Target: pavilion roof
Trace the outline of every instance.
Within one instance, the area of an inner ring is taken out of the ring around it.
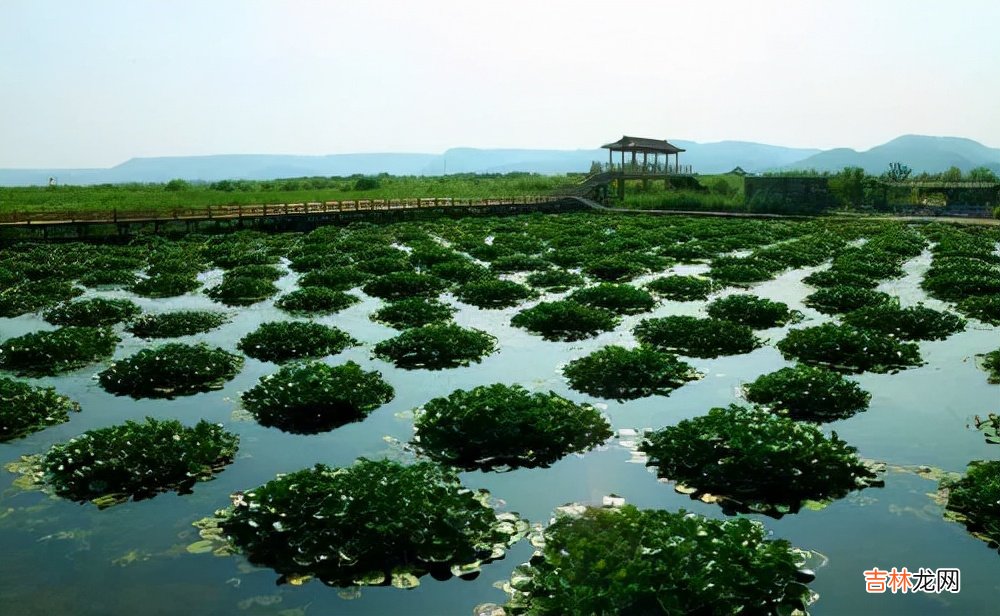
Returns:
[[[604,149],[609,149],[612,151],[624,151],[651,152],[673,154],[680,152],[684,152],[686,150],[676,147],[665,140],[637,137],[623,136],[620,140],[600,146]]]

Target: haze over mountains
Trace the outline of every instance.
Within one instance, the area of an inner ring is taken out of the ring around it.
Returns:
[[[354,174],[435,175],[462,173],[484,173],[533,172],[547,174],[588,171],[592,161],[608,161],[608,151],[599,149],[571,150],[495,149],[453,148],[441,154],[373,153],[314,156],[280,155],[228,155],[134,158],[112,168],[100,169],[0,169],[0,186],[45,185],[54,176],[59,183],[79,185],[134,182],[165,182],[175,178],[197,181],[215,181],[225,179],[267,179],[312,176],[346,176]],[[837,171],[846,166],[859,166],[871,173],[881,173],[892,162],[904,162],[916,172],[938,172],[955,165],[964,171],[984,165],[1000,173],[1000,151],[966,138],[905,135],[863,152],[845,148],[826,150],[786,147],[749,142],[727,141],[708,143],[680,140],[670,141],[687,151],[680,156],[680,163],[692,165],[695,172],[708,174],[726,172],[738,166],[749,172],[760,172],[779,169],[813,169],[821,171]]]

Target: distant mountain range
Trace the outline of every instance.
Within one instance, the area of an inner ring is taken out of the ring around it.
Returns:
[[[197,181],[215,181],[225,179],[268,179],[313,176],[346,176],[354,174],[437,175],[460,173],[490,173],[531,172],[550,174],[587,171],[593,161],[607,161],[607,151],[598,149],[572,150],[494,149],[452,148],[441,154],[374,153],[316,156],[278,155],[230,155],[134,158],[112,168],[100,169],[0,169],[0,186],[45,185],[52,176],[61,184],[81,185],[134,182],[165,182],[175,178]],[[687,151],[680,156],[681,164],[690,164],[696,172],[708,174],[726,172],[738,166],[750,172],[784,169],[813,169],[821,171],[837,171],[846,166],[859,166],[874,174],[884,171],[890,162],[902,162],[917,172],[938,172],[955,165],[964,171],[984,165],[1000,173],[1000,150],[965,138],[905,135],[863,152],[845,148],[826,150],[787,147],[740,141],[706,143],[678,140],[670,141]]]

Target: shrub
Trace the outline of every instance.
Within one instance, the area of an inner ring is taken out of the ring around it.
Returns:
[[[627,505],[619,509],[584,508],[579,515],[561,514],[544,532],[539,554],[527,564],[516,567],[511,579],[511,598],[506,607],[511,615],[550,616],[612,614],[802,614],[814,597],[802,582],[811,580],[811,574],[799,570],[805,563],[800,553],[784,540],[768,539],[769,534],[760,522],[744,518],[717,520],[681,511],[643,510]]]
[[[55,445],[45,454],[42,462],[46,482],[62,497],[77,501],[93,501],[101,507],[123,502],[131,497],[137,500],[154,497],[157,493],[172,490],[187,494],[196,482],[209,480],[234,458],[238,445],[238,437],[222,429],[221,425],[201,421],[193,427],[187,427],[175,420],[159,420],[148,418],[142,423],[127,420],[124,424],[89,431],[64,443]]]
[[[775,415],[761,409],[751,409],[732,405],[728,408],[712,408],[707,415],[685,420],[647,435],[639,449],[649,456],[648,465],[656,467],[659,476],[702,492],[724,498],[723,506],[734,511],[755,511],[776,515],[797,511],[805,500],[825,500],[843,497],[852,490],[878,484],[875,472],[857,457],[856,450],[834,435],[827,438],[818,427]]]
[[[394,363],[398,367],[408,369],[424,368],[431,370],[464,366],[474,363],[479,363],[483,358],[496,350],[497,338],[479,329],[466,329],[452,323],[442,324],[433,323],[424,326],[408,329],[394,337],[376,344],[373,350],[375,356]]]
[[[586,264],[583,269],[584,273],[594,278],[608,282],[624,282],[632,279],[647,271],[646,267],[634,261],[621,257],[605,257]]]
[[[237,345],[240,350],[250,357],[263,361],[278,363],[295,359],[320,357],[337,354],[357,343],[350,335],[338,328],[311,322],[296,321],[264,322],[254,331],[243,337]]]
[[[327,314],[340,311],[361,301],[357,296],[340,291],[336,291],[323,287],[303,287],[282,296],[275,302],[275,306],[292,314],[313,314],[320,313]]]
[[[604,331],[611,331],[618,323],[618,317],[606,310],[587,306],[568,300],[544,302],[515,314],[511,320],[513,325],[540,335],[546,340],[557,341],[574,341],[592,337]]]
[[[100,328],[68,326],[52,331],[35,332],[9,339],[0,345],[0,368],[11,371],[23,376],[49,376],[77,369],[102,360],[111,356],[120,338],[107,328]]]
[[[821,288],[805,298],[804,304],[826,314],[833,314],[849,312],[864,307],[873,306],[891,301],[892,297],[885,293],[869,289],[859,288],[843,285],[838,285],[833,287]]]
[[[846,324],[865,329],[876,331],[905,340],[942,340],[965,328],[965,320],[951,313],[934,310],[920,304],[912,307],[901,308],[897,300],[877,305],[864,307],[844,315],[842,321]]]
[[[959,302],[957,308],[960,312],[968,317],[977,319],[985,323],[993,325],[1000,325],[1000,294],[987,295],[965,298]]]
[[[742,324],[755,329],[763,329],[775,327],[802,320],[801,314],[788,308],[787,304],[751,295],[737,294],[717,299],[707,305],[707,313],[713,318],[720,319]]]
[[[649,292],[626,284],[601,283],[595,286],[576,290],[567,299],[592,307],[605,309],[617,314],[637,314],[651,310],[657,302]]]
[[[970,532],[994,546],[1000,541],[1000,461],[975,461],[970,463],[964,476],[956,480],[943,479],[941,485],[947,496],[946,509],[957,514],[957,519],[965,524]]]
[[[243,366],[243,358],[219,348],[211,348],[204,344],[191,345],[180,343],[168,343],[156,347],[141,350],[130,357],[113,363],[98,375],[101,386],[108,392],[118,395],[128,395],[134,398],[171,398],[221,388],[225,382],[233,379]]]
[[[537,293],[529,287],[512,281],[493,279],[479,279],[464,284],[458,288],[455,294],[462,302],[486,309],[492,308],[497,309],[515,306],[527,299],[537,297]]]
[[[848,418],[859,412],[867,410],[871,395],[854,382],[833,371],[820,367],[798,364],[759,377],[745,388],[747,400],[767,407],[774,412],[797,420],[817,422],[831,421]]]
[[[59,325],[71,325],[96,327],[109,326],[122,322],[131,320],[141,313],[140,307],[130,300],[122,299],[91,298],[62,304],[45,312],[44,317],[47,322]]]
[[[533,287],[547,291],[556,292],[562,291],[585,284],[585,279],[582,275],[562,269],[550,269],[545,271],[533,272],[526,277],[526,283]]]
[[[612,436],[609,424],[593,406],[576,404],[552,392],[531,394],[522,386],[493,385],[481,386],[468,391],[456,390],[446,397],[435,398],[418,410],[415,421],[416,434],[412,443],[420,452],[438,462],[467,470],[506,470],[522,467],[547,467],[567,454],[586,451],[602,443]]]
[[[176,337],[192,335],[206,332],[218,327],[227,322],[228,318],[225,314],[211,311],[183,310],[173,312],[143,315],[131,323],[127,329],[138,337],[147,339]]]
[[[759,347],[762,343],[748,326],[717,319],[688,316],[671,316],[643,320],[633,330],[636,340],[664,351],[677,352],[691,357],[710,358],[725,355],[747,353]]]
[[[137,295],[152,298],[162,298],[180,296],[198,289],[201,285],[194,273],[161,273],[140,280],[133,285],[130,290]]]
[[[594,396],[622,401],[654,395],[666,395],[687,382],[701,377],[693,367],[671,355],[646,346],[629,349],[619,346],[607,346],[584,357],[569,362],[563,370],[572,389]]]
[[[827,323],[817,326],[792,330],[776,345],[786,359],[795,359],[809,364],[827,366],[840,371],[884,373],[912,366],[919,366],[923,363],[917,346],[913,343],[901,342],[883,334],[850,326]]]
[[[278,293],[278,288],[270,280],[245,276],[232,276],[226,275],[220,284],[206,290],[206,294],[214,300],[229,306],[248,306],[265,300]]]
[[[312,434],[328,431],[345,424],[363,419],[372,411],[393,399],[395,390],[381,378],[378,371],[365,372],[357,363],[350,362],[334,367],[318,361],[285,365],[277,373],[262,377],[257,385],[241,395],[244,406],[263,426],[276,427],[289,433]]]
[[[16,317],[21,315],[38,311],[81,295],[83,290],[66,281],[45,280],[47,281],[27,282],[10,286],[0,290],[0,317]]]
[[[416,296],[435,296],[446,286],[446,282],[432,276],[410,272],[398,272],[384,275],[370,281],[363,286],[363,290],[366,294],[388,300],[393,300]]]
[[[646,284],[646,288],[666,299],[678,301],[690,301],[707,299],[708,295],[717,289],[716,284],[710,279],[695,276],[677,275],[672,275],[655,279]]]
[[[513,516],[498,517],[486,501],[486,494],[463,488],[454,472],[432,463],[419,463],[407,466],[388,460],[373,461],[362,458],[347,468],[332,468],[322,465],[281,476],[243,494],[240,501],[224,513],[220,525],[226,537],[256,565],[270,567],[284,576],[314,576],[331,587],[390,584],[409,588],[418,583],[417,578],[429,572],[440,579],[454,573],[476,572],[479,565],[503,556],[504,549],[522,536],[526,525]]]
[[[388,304],[371,315],[372,320],[386,324],[397,329],[403,329],[411,327],[418,327],[432,323],[438,323],[450,320],[455,312],[455,308],[438,300],[416,297],[402,299]]]
[[[68,397],[58,394],[52,387],[38,387],[6,377],[0,377],[0,442],[18,439],[48,427],[69,421],[69,412],[79,412],[80,406]]]

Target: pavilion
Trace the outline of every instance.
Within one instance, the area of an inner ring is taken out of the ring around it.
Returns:
[[[639,137],[624,136],[617,141],[600,146],[609,150],[609,159],[607,170],[617,180],[619,196],[624,197],[625,179],[641,179],[647,187],[649,179],[664,179],[665,184],[669,184],[669,177],[692,176],[691,165],[680,166],[678,153],[686,151],[664,140]],[[620,163],[616,164],[614,160],[614,152],[620,152]],[[673,165],[670,164],[670,155],[674,156]],[[630,159],[626,162],[626,153],[630,153]],[[661,154],[665,157],[661,165],[660,158]],[[642,153],[641,162],[637,156]],[[651,162],[649,154],[653,154]]]

